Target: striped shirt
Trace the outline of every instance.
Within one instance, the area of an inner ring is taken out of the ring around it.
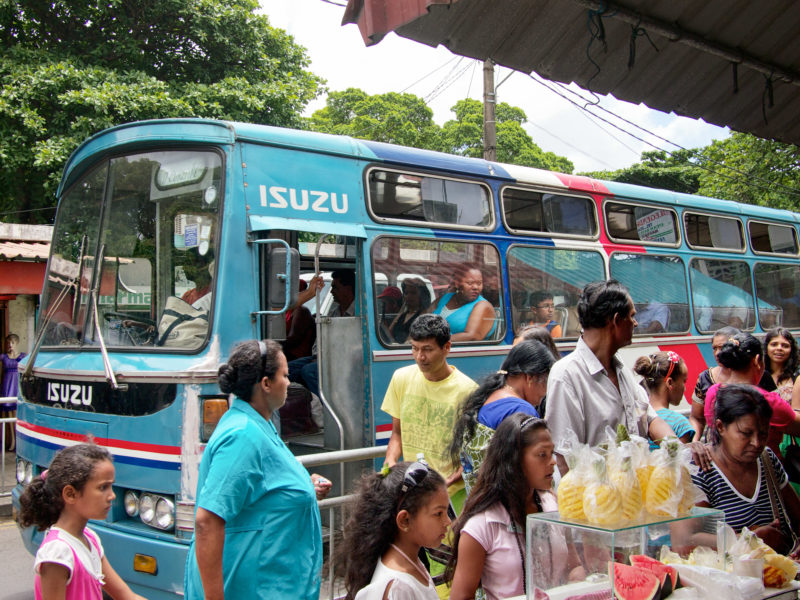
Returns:
[[[692,477],[693,482],[705,493],[711,507],[724,511],[726,524],[732,527],[737,533],[744,527],[751,528],[771,523],[774,519],[772,511],[767,481],[767,475],[762,466],[762,457],[757,459],[758,475],[758,480],[753,497],[749,498],[738,492],[721,471],[716,464],[707,472],[700,471]],[[781,489],[788,483],[788,478],[779,460],[771,450],[767,447],[767,453],[773,465],[779,488]]]

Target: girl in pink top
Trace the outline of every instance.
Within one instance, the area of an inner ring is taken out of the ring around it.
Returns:
[[[49,468],[31,482],[20,497],[20,522],[23,527],[34,525],[41,530],[47,530],[35,559],[35,600],[63,599],[68,600],[102,600],[104,591],[116,600],[143,599],[132,591],[112,568],[106,558],[98,536],[86,526],[89,519],[106,519],[115,495],[112,488],[114,480],[114,468],[110,455],[105,449],[93,444],[82,444],[61,449],[54,457]]]
[[[453,530],[453,552],[446,574],[452,579],[451,600],[473,599],[478,588],[482,587],[488,600],[525,595],[526,584],[525,565],[525,524],[527,513],[557,511],[556,497],[551,490],[555,465],[554,444],[544,421],[523,413],[516,413],[506,418],[498,427],[490,443],[476,483]],[[569,549],[564,536],[552,535],[548,541],[544,562],[550,565],[549,580],[567,583],[571,568],[576,569],[575,576],[582,579],[583,575],[577,554]]]

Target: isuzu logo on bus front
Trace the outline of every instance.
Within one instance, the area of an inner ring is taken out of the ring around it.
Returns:
[[[92,402],[92,385],[70,384],[53,381],[47,383],[47,400],[55,403],[70,404],[78,406],[91,406]]]
[[[347,214],[348,206],[347,194],[342,193],[337,196],[336,192],[319,191],[289,188],[277,186],[270,186],[268,190],[266,185],[260,185],[260,202],[262,207],[279,208],[284,209],[290,207],[295,210],[302,211],[312,211],[322,213],[328,213],[332,211],[339,214]]]

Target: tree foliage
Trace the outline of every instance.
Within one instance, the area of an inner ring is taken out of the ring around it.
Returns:
[[[495,109],[496,131],[496,155],[499,162],[522,165],[566,173],[572,173],[574,166],[567,158],[543,150],[535,144],[522,125],[528,120],[523,110],[505,103],[499,103]],[[479,157],[483,156],[483,105],[480,101],[472,99],[464,99],[458,101],[452,109],[456,116],[454,120],[447,121],[442,128],[442,150],[464,156]]]
[[[54,194],[65,160],[82,140],[109,126],[142,119],[173,117],[206,117],[302,127],[301,110],[320,90],[321,80],[306,70],[308,62],[305,52],[286,32],[270,27],[267,18],[254,12],[258,7],[257,0],[108,0],[104,3],[68,1],[42,3],[31,0],[6,1],[0,9],[0,209],[0,219],[25,222],[45,222],[53,218],[52,211],[37,211],[55,204]]]
[[[390,93],[370,95],[359,89],[351,88],[344,91],[330,93],[325,107],[315,112],[310,119],[310,127],[317,131],[440,151],[471,157],[483,157],[483,106],[480,101],[471,99],[460,100],[452,108],[456,118],[439,127],[433,120],[432,110],[418,97],[411,94]],[[522,109],[501,102],[496,108],[497,134],[497,161],[572,173],[573,165],[569,160],[549,152],[544,152],[534,143],[523,127],[527,119]]]
[[[698,193],[699,183],[703,170],[697,163],[698,150],[677,150],[670,154],[664,151],[652,151],[642,152],[641,161],[623,169],[615,171],[598,171],[584,174],[598,179],[622,182],[691,194]]]
[[[733,133],[729,138],[717,141],[700,150],[699,156],[706,168],[700,176],[699,194],[742,202],[798,211],[800,207],[800,147],[767,140],[746,133]]]
[[[316,131],[419,148],[434,149],[437,144],[439,129],[433,120],[433,111],[416,95],[391,92],[382,94],[370,95],[360,89],[350,88],[344,91],[329,93],[325,107],[314,112],[310,120],[310,128]]]

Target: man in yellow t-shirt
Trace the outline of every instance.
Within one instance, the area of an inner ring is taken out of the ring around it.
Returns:
[[[458,510],[463,503],[463,484],[460,467],[452,462],[447,449],[450,443],[458,406],[463,399],[478,386],[474,381],[447,363],[447,356],[451,348],[449,324],[441,315],[425,314],[418,317],[412,324],[409,334],[415,364],[398,369],[393,375],[381,407],[386,412],[392,416],[392,430],[387,449],[385,462],[391,467],[403,457],[406,461],[414,461],[418,453],[422,453],[429,465],[445,478],[449,494]]]

